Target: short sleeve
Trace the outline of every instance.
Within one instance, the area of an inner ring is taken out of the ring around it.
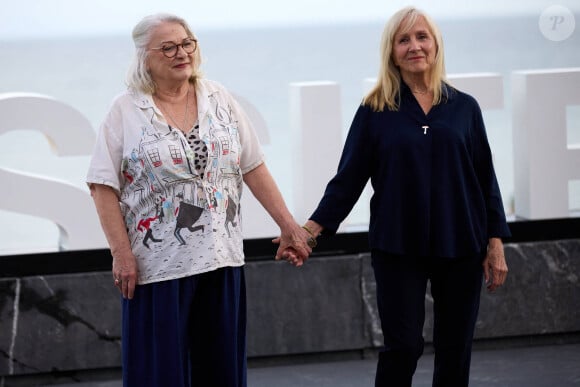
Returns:
[[[91,160],[89,166],[86,179],[86,183],[90,186],[92,184],[102,184],[112,187],[120,196],[122,177],[121,166],[123,154],[122,128],[120,123],[122,123],[120,110],[118,104],[113,106],[99,129]]]
[[[232,109],[234,110],[234,114],[238,122],[238,127],[242,152],[241,150],[240,167],[243,174],[249,172],[263,163],[265,158],[263,151],[256,132],[247,114],[236,99],[230,95],[232,102]]]

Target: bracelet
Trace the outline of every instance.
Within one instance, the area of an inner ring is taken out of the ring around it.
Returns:
[[[310,228],[304,225],[302,228],[307,231],[310,236],[307,241],[307,245],[311,248],[315,248],[317,245],[317,241],[314,235],[314,234]]]
[[[314,235],[314,233],[308,226],[305,225],[301,227],[308,232],[312,237],[316,237]]]

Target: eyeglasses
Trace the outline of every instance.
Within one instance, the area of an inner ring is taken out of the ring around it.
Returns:
[[[177,55],[179,46],[188,54],[192,54],[196,50],[197,46],[197,41],[194,39],[184,39],[181,44],[170,44],[168,43],[164,44],[160,47],[155,48],[151,48],[151,50],[160,50],[166,58],[173,58]]]

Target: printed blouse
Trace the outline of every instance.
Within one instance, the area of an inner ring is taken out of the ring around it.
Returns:
[[[138,283],[143,284],[189,276],[228,266],[242,266],[244,262],[240,207],[244,175],[264,162],[264,156],[256,134],[247,116],[238,103],[224,87],[213,81],[198,79],[195,84],[198,104],[198,131],[193,143],[206,151],[203,168],[199,168],[199,158],[188,141],[187,135],[167,123],[149,95],[134,91],[127,91],[116,98],[100,129],[87,177],[87,184],[103,184],[111,187],[117,192],[132,248],[138,263]]]

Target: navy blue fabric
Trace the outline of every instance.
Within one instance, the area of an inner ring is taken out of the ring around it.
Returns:
[[[228,267],[209,272],[179,279],[137,286],[133,300],[123,300],[122,345],[123,381],[125,387],[158,387],[162,386],[181,387],[246,387],[246,310],[245,283],[243,267]]]
[[[428,281],[430,282],[433,305],[434,324],[433,328],[434,362],[433,387],[468,387],[472,344],[480,301],[483,273],[482,262],[485,252],[469,257],[457,257],[456,259],[432,260],[421,257],[392,255],[373,250],[372,261],[377,287],[377,302],[384,339],[384,348],[379,354],[375,384],[378,387],[388,386],[411,387],[413,375],[424,349],[423,329],[425,314],[425,295]]]
[[[370,177],[374,193],[370,204],[369,239],[370,247],[391,253],[441,257],[454,257],[476,254],[486,247],[490,237],[510,237],[499,188],[493,166],[491,153],[480,108],[474,98],[444,84],[446,99],[425,114],[407,86],[402,84],[399,111],[374,112],[369,106],[361,105],[357,111],[347,137],[336,175],[331,179],[317,208],[310,218],[325,227],[323,234],[334,234],[358,199]],[[428,126],[426,133],[423,126]]]

